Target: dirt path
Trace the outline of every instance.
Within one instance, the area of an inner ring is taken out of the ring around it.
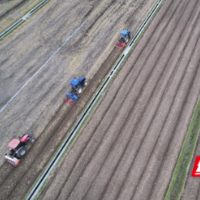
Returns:
[[[67,133],[73,123],[105,75],[120,53],[119,49],[113,51],[113,47],[119,35],[119,31],[124,28],[130,29],[133,33],[142,22],[155,3],[155,0],[147,1],[145,0],[141,1],[91,1],[87,0],[81,1],[51,1],[26,22],[17,29],[0,43],[0,50],[1,54],[0,61],[1,70],[0,77],[0,102],[1,110],[0,115],[1,121],[0,138],[1,150],[0,155],[2,159],[0,163],[0,199],[22,199],[58,146]],[[7,144],[14,137],[30,131],[32,131],[37,140],[35,144],[29,150],[28,155],[22,160],[16,169],[7,163],[3,164],[3,159],[5,152],[7,152]],[[91,85],[86,89],[80,101],[73,108],[66,104],[61,100],[69,89],[69,81],[73,76],[87,76]]]
[[[190,122],[199,94],[200,75],[199,62],[199,47],[200,39],[199,20],[200,8],[198,0],[189,1],[169,1],[165,2],[148,29],[111,85],[109,89],[78,137],[58,168],[47,187],[39,199],[103,199],[107,200],[126,199],[146,199],[159,200],[164,198],[170,180]]]

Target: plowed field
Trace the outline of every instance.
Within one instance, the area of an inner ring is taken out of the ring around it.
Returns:
[[[200,88],[200,70],[199,66],[200,56],[200,0],[194,0],[190,1],[182,0],[166,0],[147,30],[110,86],[106,93],[75,141],[52,177],[51,180],[39,199],[65,199],[72,200],[76,199],[95,200],[93,199],[106,200],[130,199],[139,200],[159,200],[164,199],[171,178],[184,140],[188,129],[193,112],[199,96]],[[191,186],[196,193],[193,198],[186,197],[185,199],[198,199],[198,184]]]
[[[70,129],[72,125],[99,85],[120,54],[122,50],[113,49],[120,32],[123,28],[130,29],[133,35],[139,26],[153,7],[157,0],[109,0],[105,1],[95,0],[73,0],[65,1],[61,0],[55,1],[52,0],[0,42],[0,135],[0,166],[0,199],[23,199],[23,198]],[[28,153],[20,162],[19,166],[15,168],[8,163],[3,162],[4,155],[8,150],[7,146],[11,138],[19,136],[26,132],[32,132],[36,138],[36,142],[29,148]],[[73,107],[63,102],[63,98],[70,88],[69,83],[74,76],[79,77],[84,76],[89,80],[89,84],[77,104]],[[12,9],[5,16],[14,17],[15,9]],[[11,3],[3,0],[1,3],[3,7]],[[0,26],[5,24],[5,19],[0,18]]]

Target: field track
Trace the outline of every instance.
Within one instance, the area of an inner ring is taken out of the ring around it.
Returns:
[[[192,116],[199,95],[200,73],[199,65],[200,57],[200,11],[199,0],[187,1],[175,1],[167,0],[163,5],[140,41],[135,48],[127,61],[111,85],[100,103],[81,132],[55,174],[52,178],[50,183],[39,199],[84,199],[91,200],[95,199],[108,200],[122,199],[147,200],[164,199],[165,195],[167,189]]]

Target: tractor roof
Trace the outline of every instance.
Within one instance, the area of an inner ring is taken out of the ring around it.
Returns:
[[[8,145],[11,149],[13,149],[17,147],[20,142],[19,140],[14,138]]]
[[[79,83],[79,79],[75,78],[69,83],[73,86],[77,86]]]
[[[129,34],[131,32],[128,30],[123,30],[120,32],[122,33],[120,34],[125,36]]]

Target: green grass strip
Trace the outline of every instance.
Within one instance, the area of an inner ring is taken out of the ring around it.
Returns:
[[[195,110],[190,124],[189,129],[182,148],[176,167],[173,175],[167,192],[165,198],[165,200],[179,200],[183,191],[187,176],[189,170],[190,164],[192,160],[196,145],[199,133],[200,127],[200,99],[199,99]]]

